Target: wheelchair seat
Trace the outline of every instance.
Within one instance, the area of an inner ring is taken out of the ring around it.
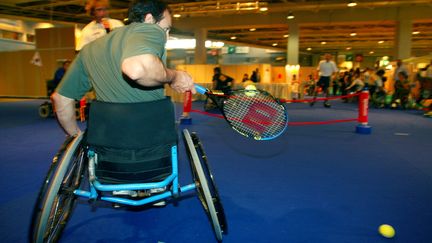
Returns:
[[[85,142],[87,146],[97,154],[97,162],[95,170],[96,176],[101,183],[115,184],[128,183],[141,183],[159,181],[167,177],[171,172],[172,167],[171,162],[171,147],[177,144],[177,133],[175,124],[174,107],[168,96],[162,100],[138,103],[113,103],[96,101],[92,102],[90,109]]]

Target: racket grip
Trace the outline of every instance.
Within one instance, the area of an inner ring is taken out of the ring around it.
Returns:
[[[208,90],[204,87],[201,86],[197,84],[195,84],[195,88],[197,92],[201,94],[205,94]]]

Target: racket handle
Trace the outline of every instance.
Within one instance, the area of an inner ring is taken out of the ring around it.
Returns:
[[[208,90],[206,88],[201,86],[197,84],[195,84],[196,91],[201,94],[205,94]]]

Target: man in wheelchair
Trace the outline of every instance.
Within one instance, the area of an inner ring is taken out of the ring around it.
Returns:
[[[231,91],[233,86],[234,80],[233,78],[225,74],[223,74],[220,67],[215,67],[214,70],[214,74],[212,78],[213,87],[212,90],[213,93],[221,96],[226,95],[228,95]],[[214,104],[212,100],[207,98],[204,105],[204,109],[207,111],[211,110],[217,107],[217,106],[221,106],[222,98],[217,100],[218,104]]]
[[[226,226],[221,203],[214,203],[217,192],[213,184],[205,182],[206,177],[210,178],[208,165],[201,165],[197,150],[198,144],[196,136],[185,130],[183,132],[192,166],[195,183],[180,187],[177,178],[177,142],[178,138],[173,105],[169,98],[164,96],[164,85],[167,84],[176,91],[182,93],[187,91],[196,92],[192,78],[188,73],[167,68],[165,44],[172,24],[170,12],[166,4],[158,0],[137,0],[129,10],[128,24],[85,46],[76,57],[52,97],[58,121],[68,137],[64,145],[54,159],[38,198],[32,219],[30,242],[54,242],[58,240],[72,210],[76,196],[131,206],[138,206],[156,203],[170,196],[175,198],[179,192],[196,189],[211,221],[218,241],[222,239],[221,232],[226,233]],[[80,100],[90,88],[95,90],[96,101],[92,102],[86,132],[82,132],[75,119],[75,100]],[[83,178],[88,178],[89,190],[81,189]],[[121,196],[142,196],[147,197],[142,199],[125,198]],[[157,192],[154,197],[151,192]]]

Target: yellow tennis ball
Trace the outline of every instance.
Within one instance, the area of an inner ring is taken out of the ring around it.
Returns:
[[[257,90],[255,85],[251,84],[249,86],[248,84],[245,88],[246,92],[245,91],[246,96],[253,97],[251,96],[255,96],[256,92],[256,90]]]
[[[248,90],[256,90],[256,86],[252,84],[250,84],[246,86],[245,89]]]
[[[380,225],[378,230],[381,235],[387,238],[393,238],[395,236],[395,232],[394,228],[390,225],[386,224],[381,224],[383,225]]]

